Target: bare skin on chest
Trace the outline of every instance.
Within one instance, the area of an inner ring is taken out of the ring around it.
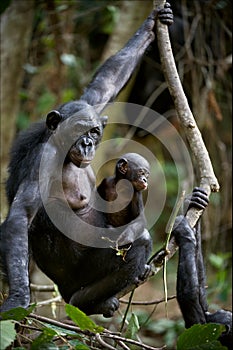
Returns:
[[[90,201],[91,196],[95,186],[95,179],[93,171],[91,166],[84,168],[80,168],[76,167],[73,163],[69,163],[64,166],[63,171],[63,189],[65,197],[69,205],[73,210],[80,209],[86,206]]]

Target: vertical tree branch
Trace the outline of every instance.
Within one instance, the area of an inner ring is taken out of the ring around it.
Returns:
[[[197,126],[196,122],[190,109],[178,74],[172,51],[168,30],[167,26],[158,21],[157,22],[157,38],[163,72],[168,85],[169,91],[174,101],[175,106],[180,122],[184,129],[194,159],[196,160],[199,171],[200,179],[200,186],[206,190],[208,194],[219,191],[219,185],[214,173],[211,161],[200,132]],[[187,218],[191,226],[194,227],[197,221],[202,214],[202,210],[197,210],[193,208],[187,212]],[[154,5],[155,9],[163,7],[165,2],[164,0],[154,0]]]
[[[180,81],[173,55],[167,26],[162,24],[158,19],[157,24],[157,39],[163,71],[167,82],[170,93],[173,98],[175,106],[180,122],[183,127],[190,146],[191,151],[193,155],[193,159],[196,159],[200,177],[200,186],[207,191],[208,197],[211,192],[219,192],[219,185],[214,173],[211,161],[200,132],[197,126],[196,122],[190,109]],[[166,256],[166,260],[168,260],[173,256],[178,248],[173,237],[172,237],[166,247],[166,248],[157,253],[150,259],[149,263],[153,263],[154,267],[147,278],[139,283],[140,285],[146,282],[148,278],[158,273],[163,267],[163,261]],[[191,207],[186,215],[186,217],[191,227],[195,226],[203,211]],[[137,287],[136,285],[126,287],[126,289],[117,294],[117,298],[121,297]],[[154,8],[157,9],[164,6],[165,0],[154,0]]]

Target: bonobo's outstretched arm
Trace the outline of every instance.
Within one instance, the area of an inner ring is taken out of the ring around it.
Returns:
[[[229,311],[220,310],[213,314],[208,313],[208,307],[205,289],[205,271],[201,247],[200,221],[194,230],[189,225],[185,217],[178,217],[177,220],[179,223],[173,231],[176,241],[179,247],[179,258],[177,278],[177,298],[185,323],[186,328],[188,328],[195,324],[202,324],[210,322],[224,324],[226,327],[226,332],[223,333],[219,339],[223,345],[227,345],[230,350],[232,347],[232,315]],[[204,190],[195,187],[190,202],[190,207],[195,207],[203,210],[208,204],[208,198]]]
[[[165,8],[160,10],[159,12],[153,11],[134,35],[128,42],[123,49],[122,49],[115,55],[111,57],[104,63],[96,74],[93,80],[86,89],[84,93],[81,97],[81,100],[85,101],[90,105],[95,106],[97,113],[100,113],[104,108],[106,104],[114,99],[127,82],[139,61],[142,57],[150,43],[154,40],[154,35],[153,30],[156,17],[158,16],[162,23],[169,25],[173,22],[173,15],[169,4],[165,3]]]

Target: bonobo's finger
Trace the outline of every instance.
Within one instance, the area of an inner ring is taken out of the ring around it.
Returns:
[[[197,198],[201,199],[208,204],[209,203],[209,199],[207,195],[200,192],[193,192],[191,196],[191,199],[195,198],[199,199]]]
[[[207,196],[207,193],[203,188],[199,187],[194,187],[193,192],[194,193],[195,192],[199,192]]]
[[[202,210],[206,209],[207,204],[205,204],[207,203],[201,200],[202,199],[198,199],[196,200],[192,200],[190,201],[188,209],[193,208],[199,209]]]
[[[160,9],[158,12],[158,17],[161,22],[162,23],[167,25],[171,25],[173,22],[173,13],[169,3],[167,2],[166,2],[163,9]]]
[[[193,195],[190,200],[189,207],[191,206],[198,207],[204,207],[202,208],[200,209],[205,209],[208,205],[209,202],[206,197],[203,197],[199,195]]]
[[[195,187],[192,193],[189,204],[188,208],[195,207],[193,208],[201,209],[205,209],[208,205],[209,201],[208,196],[205,190],[201,188]]]

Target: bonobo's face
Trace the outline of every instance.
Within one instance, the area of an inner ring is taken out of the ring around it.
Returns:
[[[80,166],[84,167],[88,165],[93,159],[95,155],[96,148],[100,141],[102,137],[103,131],[103,129],[101,125],[94,127],[79,137],[70,149],[68,156],[71,162],[80,167]]]
[[[107,117],[99,117],[91,106],[85,106],[86,108],[82,106],[81,110],[73,109],[78,105],[74,103],[71,103],[66,106],[62,114],[56,110],[51,111],[47,116],[46,122],[47,126],[53,133],[56,136],[57,142],[65,151],[68,150],[66,160],[71,162],[79,167],[86,167],[94,158],[96,149],[102,137],[103,130],[107,122]],[[70,115],[66,113],[70,111]]]
[[[130,181],[136,191],[142,191],[147,189],[148,185],[148,180],[150,173],[150,168],[149,164],[145,158],[138,154],[134,153],[128,153],[124,155],[118,161],[116,167],[116,175],[117,177],[126,179]]]
[[[134,187],[137,191],[141,191],[146,190],[148,186],[149,170],[148,168],[135,168],[132,174],[132,183]]]

